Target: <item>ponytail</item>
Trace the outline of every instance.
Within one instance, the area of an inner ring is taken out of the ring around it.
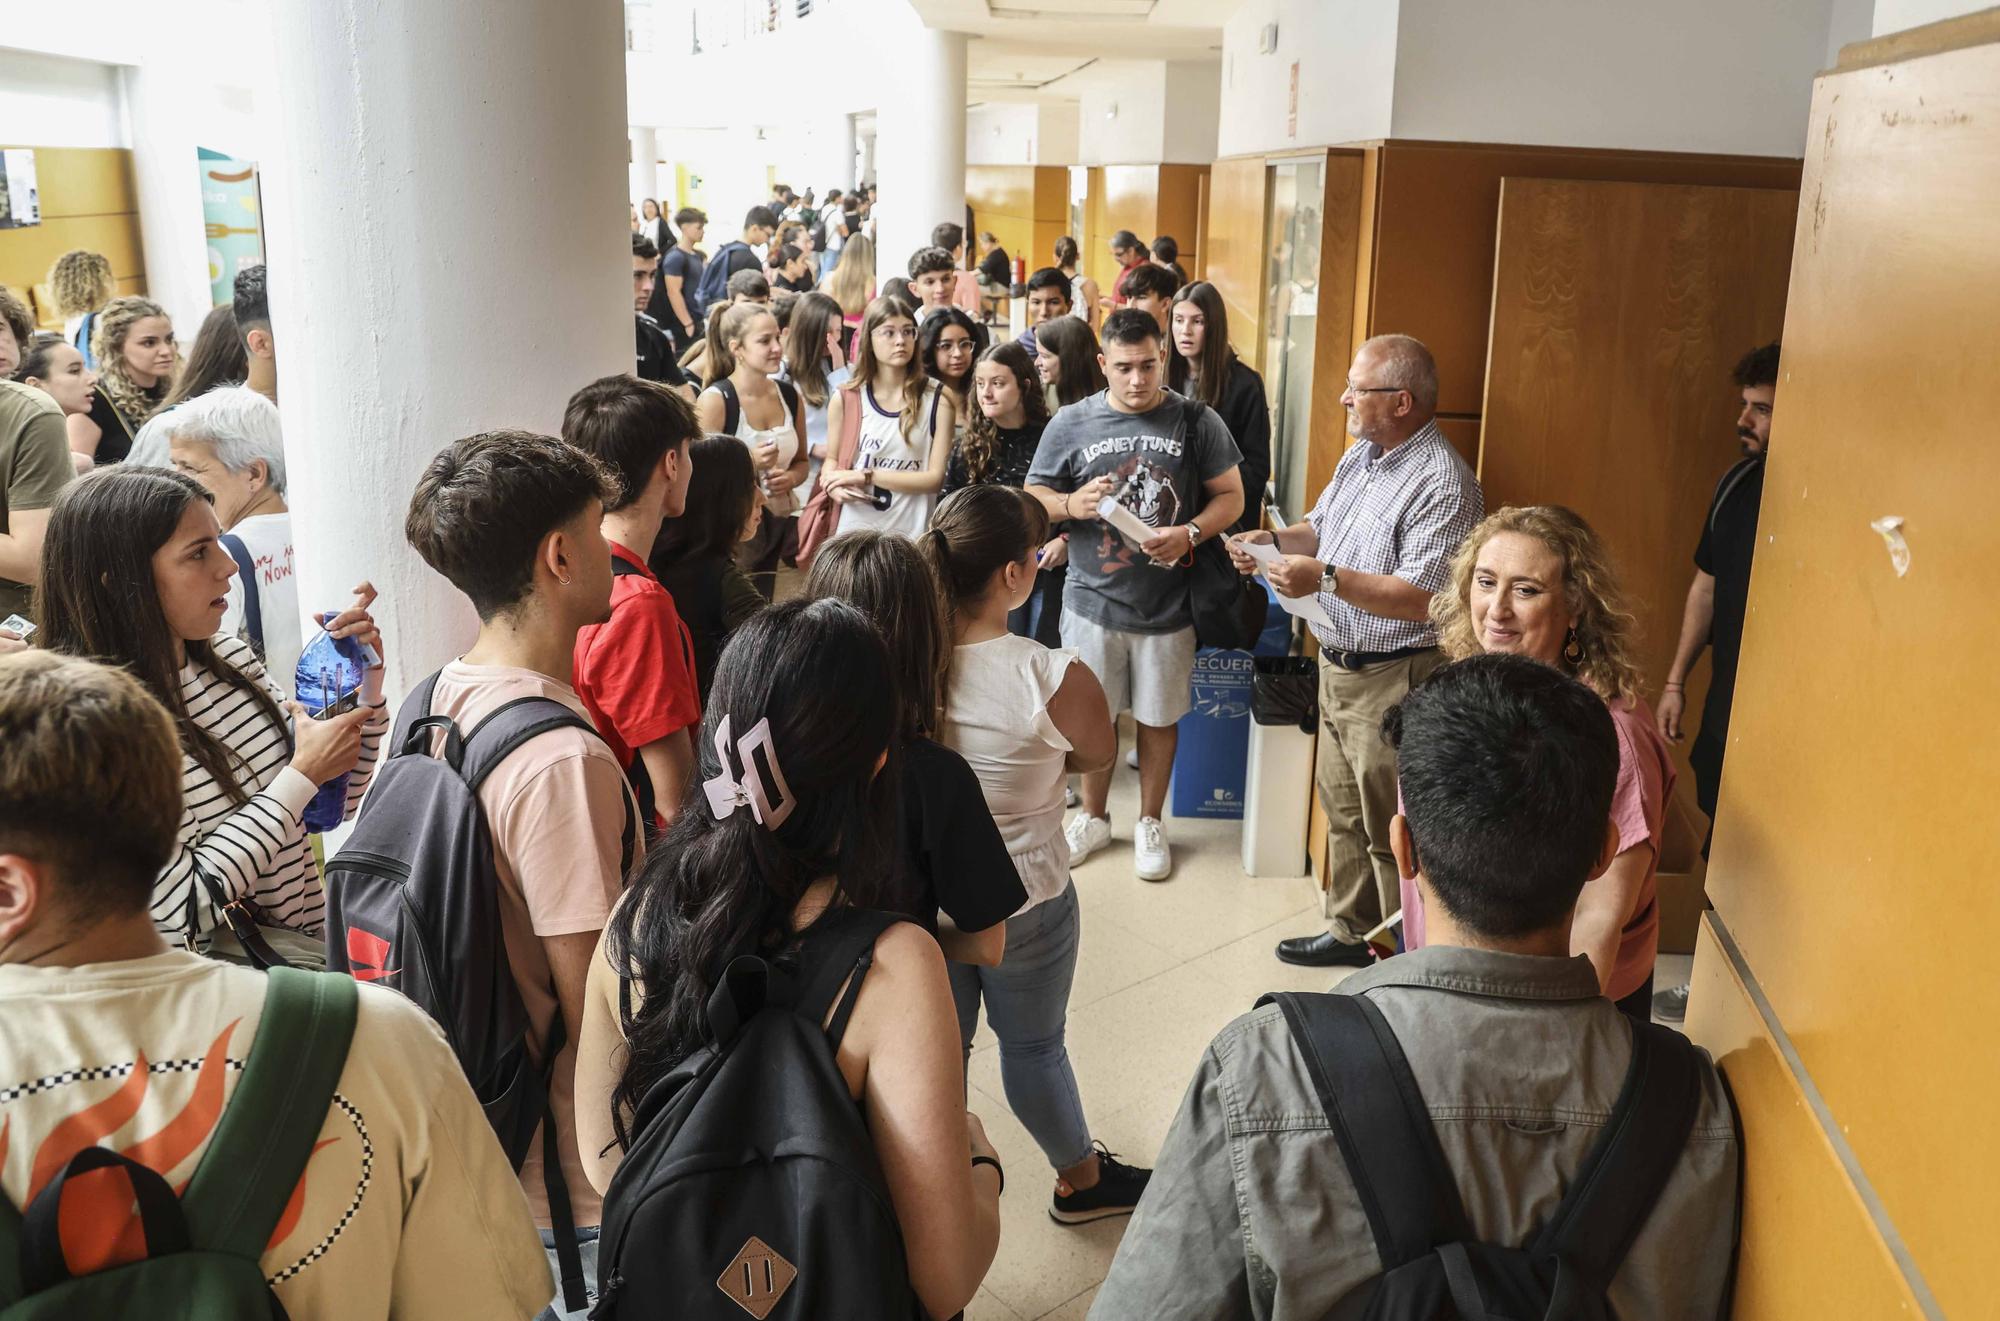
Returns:
[[[709,356],[704,374],[704,386],[711,385],[733,373],[737,363],[730,345],[742,341],[758,319],[767,317],[776,318],[771,307],[757,303],[738,303],[725,306],[711,323]]]
[[[935,573],[955,634],[958,615],[985,596],[998,572],[1030,555],[1048,536],[1048,516],[1038,500],[1015,488],[994,483],[961,488],[939,505],[919,545]]]

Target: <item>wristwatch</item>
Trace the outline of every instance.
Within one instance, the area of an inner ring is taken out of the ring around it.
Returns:
[[[1338,595],[1338,570],[1336,566],[1322,564],[1323,570],[1319,585],[1319,592],[1329,595]]]
[[[1190,544],[1190,550],[1199,545],[1203,537],[1202,531],[1198,524],[1192,521],[1184,525],[1184,530],[1188,533]]]

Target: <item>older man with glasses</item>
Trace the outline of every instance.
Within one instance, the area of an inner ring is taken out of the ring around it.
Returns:
[[[1292,598],[1315,596],[1329,623],[1310,624],[1320,645],[1320,723],[1315,780],[1330,822],[1328,932],[1282,940],[1276,951],[1282,961],[1309,966],[1366,966],[1371,960],[1367,936],[1399,908],[1398,872],[1390,847],[1390,823],[1397,813],[1396,757],[1379,735],[1382,714],[1440,664],[1436,631],[1428,616],[1430,598],[1448,581],[1451,556],[1485,511],[1476,477],[1436,426],[1437,374],[1433,355],[1419,340],[1387,334],[1362,343],[1350,368],[1342,401],[1354,440],[1306,520],[1274,532],[1258,530],[1230,538],[1231,555],[1241,573],[1258,570],[1246,543],[1274,544],[1281,557],[1263,568],[1278,593]]]

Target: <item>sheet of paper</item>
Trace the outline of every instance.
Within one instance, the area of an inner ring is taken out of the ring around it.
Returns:
[[[1119,531],[1135,550],[1142,548],[1145,542],[1157,535],[1158,530],[1151,527],[1114,497],[1108,496],[1099,501],[1098,516]]]
[[[1294,616],[1327,629],[1333,628],[1332,620],[1320,603],[1316,594],[1295,598],[1275,590],[1275,584],[1273,594],[1283,609]],[[1269,566],[1284,557],[1274,544],[1259,542],[1244,542],[1239,545],[1259,566],[1259,572],[1268,578],[1266,571]]]

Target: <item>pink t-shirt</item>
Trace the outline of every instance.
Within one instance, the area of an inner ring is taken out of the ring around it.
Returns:
[[[1665,808],[1677,779],[1668,746],[1657,730],[1651,710],[1642,698],[1629,703],[1608,704],[1619,746],[1619,768],[1610,817],[1619,829],[1619,853],[1650,841],[1654,847],[1633,914],[1624,928],[1607,991],[1608,998],[1621,999],[1639,989],[1653,970],[1657,951],[1658,922],[1656,875],[1663,834]],[[1405,949],[1416,949],[1426,943],[1423,902],[1413,879],[1400,880]]]
[[[601,931],[625,883],[620,867],[630,794],[622,767],[605,740],[575,728],[562,728],[537,735],[498,765],[481,786],[479,797],[490,827],[501,888],[500,917],[509,963],[529,1017],[530,1052],[538,1057],[558,1009],[543,938]],[[569,685],[534,671],[453,661],[442,669],[432,698],[432,713],[452,717],[466,734],[501,705],[521,697],[550,697],[589,720],[586,704]],[[585,1178],[575,1138],[573,1088],[576,1042],[571,1038],[556,1057],[551,1098],[575,1225],[594,1226],[601,1219],[601,1200]],[[534,1139],[519,1177],[539,1224],[548,1225],[540,1137]],[[642,838],[633,839],[634,867],[643,853]]]

